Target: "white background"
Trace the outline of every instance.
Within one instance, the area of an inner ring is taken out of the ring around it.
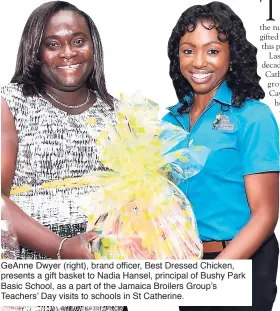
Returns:
[[[83,0],[71,0],[70,2],[76,5],[90,15],[96,24],[102,40],[105,57],[105,73],[109,92],[117,98],[120,92],[131,94],[138,90],[161,105],[162,109],[161,113],[165,113],[165,107],[175,104],[177,100],[169,74],[169,63],[167,55],[167,42],[174,26],[183,11],[194,4],[205,4],[211,1],[199,0],[170,0],[166,1],[154,0]],[[1,50],[0,85],[6,84],[11,78],[14,71],[18,45],[25,22],[32,11],[45,1],[39,0],[20,1],[2,1],[0,14]],[[280,25],[280,1],[274,0],[273,7],[275,23],[267,22],[268,14],[268,0],[246,0],[224,0],[243,20],[247,33],[248,39],[259,48],[258,60],[259,64],[267,57],[267,53],[260,50],[259,36],[260,34],[259,27],[262,23]],[[273,99],[267,96],[264,101],[269,105],[275,114],[279,123],[279,109],[274,108]],[[280,310],[280,293],[274,305],[273,311]],[[266,82],[263,77],[261,84],[265,90]],[[280,240],[280,223],[276,231]],[[264,76],[264,71],[259,67],[259,75]],[[280,288],[280,272],[277,284]]]

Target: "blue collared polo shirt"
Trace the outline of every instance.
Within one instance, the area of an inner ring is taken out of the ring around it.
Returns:
[[[276,121],[269,107],[257,100],[247,99],[242,108],[235,108],[231,106],[232,90],[223,82],[201,116],[192,127],[185,144],[202,145],[208,147],[211,151],[203,169],[200,173],[186,180],[179,185],[192,204],[196,218],[200,237],[203,241],[216,240],[229,240],[234,238],[250,219],[250,208],[246,197],[244,175],[264,172],[279,171],[279,135]],[[187,132],[189,128],[189,114],[178,114],[178,108],[183,104],[179,103],[169,108],[170,112],[164,116],[163,120],[184,128]]]

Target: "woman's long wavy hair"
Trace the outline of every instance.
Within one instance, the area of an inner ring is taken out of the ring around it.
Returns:
[[[222,42],[228,41],[230,49],[230,62],[231,70],[228,71],[226,79],[228,85],[231,89],[233,93],[232,101],[232,105],[238,108],[242,106],[246,98],[260,99],[264,97],[265,93],[259,84],[260,78],[257,73],[257,48],[246,39],[246,31],[240,18],[234,13],[230,7],[223,3],[219,2],[212,2],[206,5],[195,5],[184,11],[173,30],[168,43],[168,56],[170,60],[170,75],[179,101],[183,104],[179,110],[180,113],[188,113],[191,107],[193,90],[189,82],[185,79],[180,70],[179,57],[179,42],[182,36],[187,32],[191,32],[195,30],[198,21],[211,21],[211,29],[215,28],[218,33],[218,39]],[[206,25],[202,25],[206,28],[209,29]]]
[[[52,1],[43,4],[33,11],[27,21],[22,34],[18,52],[15,72],[11,82],[22,85],[23,94],[26,96],[39,95],[40,92],[44,91],[44,85],[40,75],[41,66],[40,57],[40,49],[41,41],[44,29],[50,17],[54,14],[62,10],[67,11],[74,11],[80,14],[86,21],[89,28],[93,44],[94,69],[87,81],[87,87],[92,90],[96,91],[99,95],[109,106],[113,107],[113,97],[107,92],[105,80],[103,58],[103,49],[98,31],[92,19],[87,14],[80,10],[75,6],[67,2],[61,1]]]

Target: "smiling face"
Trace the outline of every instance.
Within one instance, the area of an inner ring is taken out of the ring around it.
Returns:
[[[81,15],[74,11],[60,11],[53,15],[52,15],[47,24],[43,33],[40,49],[40,59],[43,64],[41,68],[41,77],[45,84],[53,87],[56,89],[64,91],[70,91],[78,89],[85,84],[93,69],[93,45],[90,32],[87,24],[85,20]]]
[[[229,68],[230,56],[230,51],[228,42],[219,42],[217,30],[214,28],[210,30],[204,27],[204,24],[207,27],[211,25],[211,22],[203,21],[203,25],[198,20],[196,28],[193,32],[186,32],[185,35],[181,37],[179,47],[179,52],[180,70],[182,74],[192,87],[195,93],[200,94],[214,94],[215,91],[224,80]]]

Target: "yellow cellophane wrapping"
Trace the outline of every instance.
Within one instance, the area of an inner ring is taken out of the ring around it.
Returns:
[[[186,140],[188,133],[181,128],[158,121],[158,105],[137,94],[133,97],[121,96],[122,103],[116,107],[116,123],[108,126],[106,130],[100,134],[97,140],[100,153],[100,160],[109,171],[93,173],[90,178],[92,183],[102,185],[97,192],[92,195],[92,208],[88,208],[89,228],[103,233],[98,240],[94,240],[92,249],[96,258],[111,259],[197,259],[201,257],[202,251],[202,245],[198,236],[196,224],[191,205],[188,200],[174,182],[178,183],[196,174],[203,166],[209,151],[203,147],[174,148],[180,143]]]

